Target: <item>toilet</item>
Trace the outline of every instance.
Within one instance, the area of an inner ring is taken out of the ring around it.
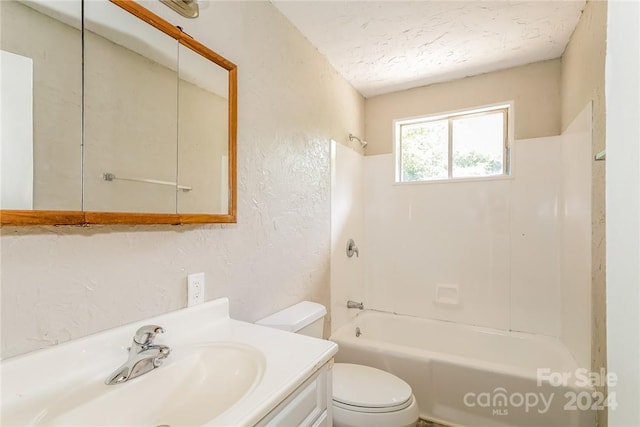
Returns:
[[[343,363],[335,363],[333,367],[333,395],[332,399],[333,423],[334,427],[415,427],[419,417],[418,405],[410,387],[405,381],[387,372],[363,365]],[[260,325],[275,328],[318,338],[323,337],[323,326],[326,309],[322,304],[304,301],[255,322]]]

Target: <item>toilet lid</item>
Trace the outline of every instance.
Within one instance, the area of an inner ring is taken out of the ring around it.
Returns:
[[[387,372],[371,367],[361,365],[341,363],[335,363],[333,369],[333,400],[343,404],[365,408],[388,408],[402,406],[410,400],[412,393],[410,386],[403,380]]]

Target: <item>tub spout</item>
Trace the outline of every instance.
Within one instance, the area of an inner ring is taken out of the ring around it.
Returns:
[[[348,300],[347,303],[347,308],[352,309],[356,309],[363,310],[364,308],[363,302],[358,302],[350,300]]]

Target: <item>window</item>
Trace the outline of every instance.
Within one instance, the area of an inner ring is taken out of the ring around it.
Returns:
[[[395,121],[397,166],[396,181],[401,182],[427,181],[466,178],[499,176],[509,174],[508,136],[508,121],[510,105],[493,106],[450,114]]]

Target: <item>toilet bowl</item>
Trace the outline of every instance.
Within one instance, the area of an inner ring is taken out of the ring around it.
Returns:
[[[415,427],[419,415],[417,403],[410,387],[405,381],[387,372],[374,368],[362,365],[342,363],[335,363],[333,369],[333,414],[335,427],[360,427],[364,426],[373,427]]]
[[[333,367],[333,394],[332,398],[333,422],[334,427],[415,427],[419,416],[418,405],[410,387],[406,382],[390,373],[375,368],[357,364],[335,363]],[[320,304],[304,301],[255,322],[263,326],[272,327],[318,338],[322,338],[324,316],[326,315],[326,308]]]

